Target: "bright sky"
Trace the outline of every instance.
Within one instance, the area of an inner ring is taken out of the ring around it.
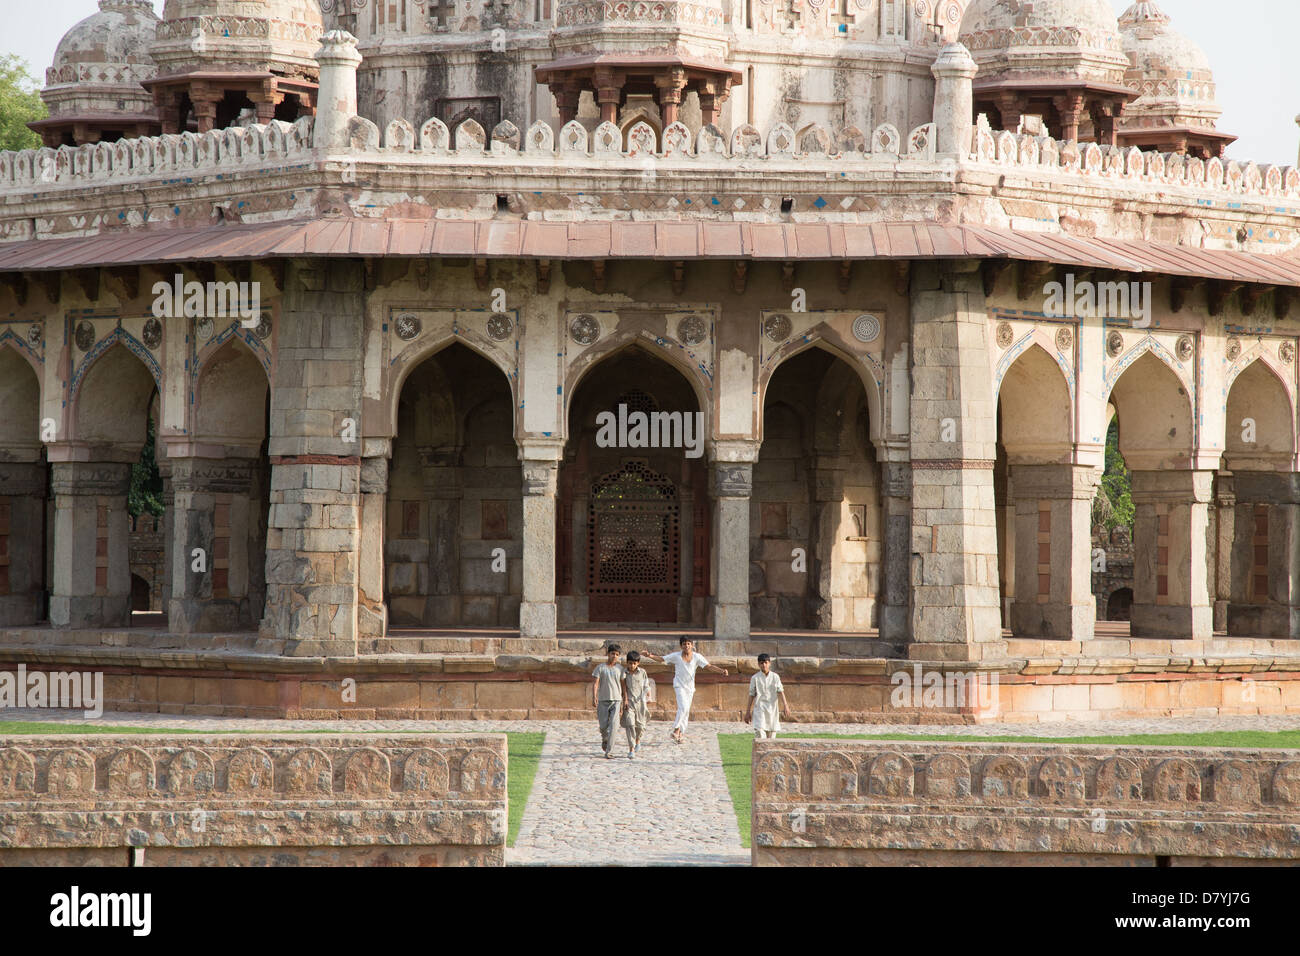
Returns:
[[[1296,164],[1300,132],[1294,118],[1300,111],[1300,96],[1289,95],[1295,87],[1284,65],[1294,53],[1293,40],[1300,35],[1300,4],[1292,0],[1263,0],[1243,5],[1242,16],[1229,15],[1236,5],[1219,0],[1159,0],[1163,9],[1173,18],[1174,26],[1202,46],[1214,67],[1220,105],[1224,112],[1218,128],[1241,137],[1229,150],[1231,158],[1286,165]],[[0,0],[0,7],[7,7],[6,29],[0,37],[0,53],[15,53],[28,61],[32,74],[42,79],[59,39],[74,23],[97,10],[97,0],[41,0],[34,4],[17,0]],[[1130,0],[1110,0],[1118,15],[1128,6]],[[163,0],[155,0],[160,14]]]

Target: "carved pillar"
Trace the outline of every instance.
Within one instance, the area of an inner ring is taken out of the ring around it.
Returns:
[[[213,130],[215,123],[218,103],[221,99],[221,93],[208,93],[196,85],[189,93],[197,124],[197,132],[201,134]]]
[[[968,49],[960,43],[950,43],[941,50],[931,70],[936,81],[934,98],[933,117],[936,127],[937,153],[941,155],[958,156],[968,155],[971,149],[974,120],[973,109],[973,80],[978,68]]]
[[[1013,132],[1017,132],[1023,113],[1022,102],[1019,94],[1003,92],[997,99],[1000,114],[1002,129]]]
[[[460,522],[463,486],[460,465],[461,448],[456,446],[421,448],[422,488],[429,518],[426,558],[427,568],[414,584],[417,591],[426,594],[423,622],[435,626],[457,626],[463,623],[461,616],[461,595]]]
[[[240,630],[254,626],[262,608],[250,606],[250,562],[263,556],[251,553],[256,521],[252,514],[251,492],[255,462],[250,459],[228,459],[174,458],[170,460],[175,503],[172,510],[171,589],[167,606],[169,627],[175,633],[188,633]]]
[[[388,610],[385,601],[385,540],[389,462],[386,455],[367,456],[361,460],[360,489],[361,495],[358,618],[358,638],[381,639],[387,634]]]
[[[810,596],[815,614],[816,628],[820,630],[842,629],[845,625],[845,611],[841,585],[843,575],[837,565],[840,550],[836,545],[845,538],[841,528],[843,518],[845,473],[839,459],[829,456],[819,456],[814,467],[814,528],[813,553],[809,555],[811,567],[815,572],[814,588]]]
[[[1232,598],[1233,547],[1235,536],[1235,515],[1236,501],[1234,480],[1231,472],[1221,471],[1216,477],[1214,510],[1212,514],[1211,545],[1214,549],[1213,627],[1216,632],[1228,630],[1228,608]]]
[[[912,272],[912,379],[910,416],[912,484],[912,573],[913,597],[911,657],[924,659],[975,660],[1002,653],[993,478],[996,412],[988,370],[988,325],[979,262],[961,261],[951,264],[914,264]]]
[[[685,71],[680,69],[672,69],[664,76],[656,77],[655,84],[658,90],[658,101],[664,128],[677,120],[686,80]]]
[[[622,98],[622,89],[625,78],[620,74],[608,71],[597,71],[595,75],[596,100],[600,108],[600,114],[601,122],[617,123],[617,114]]]
[[[174,487],[171,478],[171,461],[163,455],[156,455],[156,463],[163,482],[162,501],[164,510],[162,518],[162,533],[163,554],[161,598],[160,603],[162,612],[167,612],[172,593],[172,573],[175,502]]]
[[[1012,465],[1015,515],[1016,586],[1010,626],[1015,636],[1089,641],[1094,635],[1096,607],[1091,591],[1091,505],[1097,482],[1096,469],[1090,466],[1066,465]]]
[[[314,55],[319,65],[319,83],[316,95],[317,109],[313,135],[313,145],[317,148],[332,148],[345,147],[348,142],[348,124],[357,114],[357,92],[356,73],[362,58],[357,51],[357,39],[344,30],[330,30],[321,37],[321,46]]]
[[[46,468],[41,462],[0,462],[0,626],[32,625],[43,618],[45,578],[43,563],[44,521],[46,502]]]
[[[1090,118],[1093,124],[1096,142],[1100,145],[1116,146],[1116,108],[1114,104],[1102,102],[1092,102],[1088,108]]]
[[[720,442],[712,462],[712,487],[714,500],[713,547],[713,577],[715,584],[713,611],[713,632],[716,639],[747,639],[750,632],[749,572],[750,538],[750,503],[753,481],[753,462],[756,457],[756,447],[751,443],[737,443],[724,447]]]
[[[1230,636],[1300,639],[1300,474],[1272,472],[1235,472],[1236,499],[1230,563],[1230,602],[1227,607],[1227,629]]]
[[[60,462],[53,465],[53,489],[55,497],[54,576],[50,610],[51,623],[59,627],[114,627],[130,625],[129,518],[126,505],[132,465],[124,463],[81,462]]]
[[[1078,142],[1078,128],[1085,102],[1082,94],[1066,94],[1054,97],[1053,103],[1061,119],[1062,128],[1060,138],[1064,142]]]
[[[520,610],[520,637],[555,639],[557,624],[556,595],[556,499],[559,462],[561,449],[559,443],[522,443],[518,451],[522,463],[523,517],[523,555],[522,600]]]
[[[910,461],[888,461],[881,463],[883,527],[881,589],[877,605],[877,619],[881,638],[901,645],[909,639],[911,621],[909,568],[911,556],[912,516],[912,477]]]
[[[1213,471],[1132,471],[1132,498],[1135,508],[1134,547],[1134,596],[1131,630],[1133,637],[1204,638],[1212,637],[1212,616],[1207,579],[1207,551],[1208,507],[1212,497]]]
[[[553,84],[551,88],[555,98],[561,126],[577,118],[581,91],[575,84]]]

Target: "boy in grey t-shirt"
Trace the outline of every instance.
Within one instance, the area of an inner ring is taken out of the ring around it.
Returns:
[[[611,643],[607,648],[607,662],[599,665],[592,673],[595,680],[593,687],[593,704],[596,708],[605,758],[612,758],[612,735],[618,724],[620,704],[623,698],[622,683],[626,670],[618,661],[621,651],[621,646]]]
[[[628,758],[632,760],[639,749],[640,740],[648,720],[648,709],[647,702],[650,678],[645,670],[640,667],[640,653],[634,650],[628,653],[624,681],[623,714],[622,722],[627,736],[629,749]]]

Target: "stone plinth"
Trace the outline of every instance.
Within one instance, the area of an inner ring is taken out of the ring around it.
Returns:
[[[45,515],[46,469],[42,463],[0,462],[0,623],[7,626],[33,624],[44,616],[43,598],[44,578],[42,542]]]
[[[127,499],[131,468],[129,464],[101,462],[73,462],[53,464],[53,490],[55,498],[53,595],[50,604],[50,622],[60,627],[121,626],[130,621],[129,522]]]
[[[1300,751],[938,743],[756,740],[753,755],[753,860],[756,865],[1137,865],[1295,865],[1300,853],[1294,832],[1300,805]]]
[[[64,736],[10,737],[0,742],[0,865],[127,865],[130,848],[143,849],[143,865],[503,865],[507,825],[505,735],[457,735],[445,736],[135,736],[83,738]]]

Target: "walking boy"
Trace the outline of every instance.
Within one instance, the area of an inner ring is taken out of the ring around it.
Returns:
[[[749,722],[752,716],[756,739],[774,738],[780,727],[777,706],[779,701],[781,711],[788,720],[790,716],[788,704],[784,695],[784,689],[779,675],[771,671],[770,655],[763,653],[758,656],[759,671],[751,677],[745,721]]]
[[[623,691],[623,715],[622,722],[627,734],[629,749],[628,758],[632,759],[639,750],[640,740],[648,720],[647,694],[650,680],[646,671],[640,667],[640,655],[638,651],[633,650],[627,653]]]
[[[645,656],[660,663],[671,664],[676,668],[673,684],[677,705],[677,712],[671,737],[678,744],[682,743],[688,722],[691,704],[695,690],[695,672],[699,667],[727,676],[728,670],[710,664],[702,655],[695,652],[692,639],[684,636],[679,639],[681,650],[660,658],[647,651]]]
[[[593,687],[593,704],[596,708],[604,753],[607,759],[612,758],[612,736],[618,724],[620,703],[623,697],[622,683],[626,670],[618,661],[621,651],[620,645],[610,643],[607,648],[607,662],[597,666],[593,674],[595,681]]]

